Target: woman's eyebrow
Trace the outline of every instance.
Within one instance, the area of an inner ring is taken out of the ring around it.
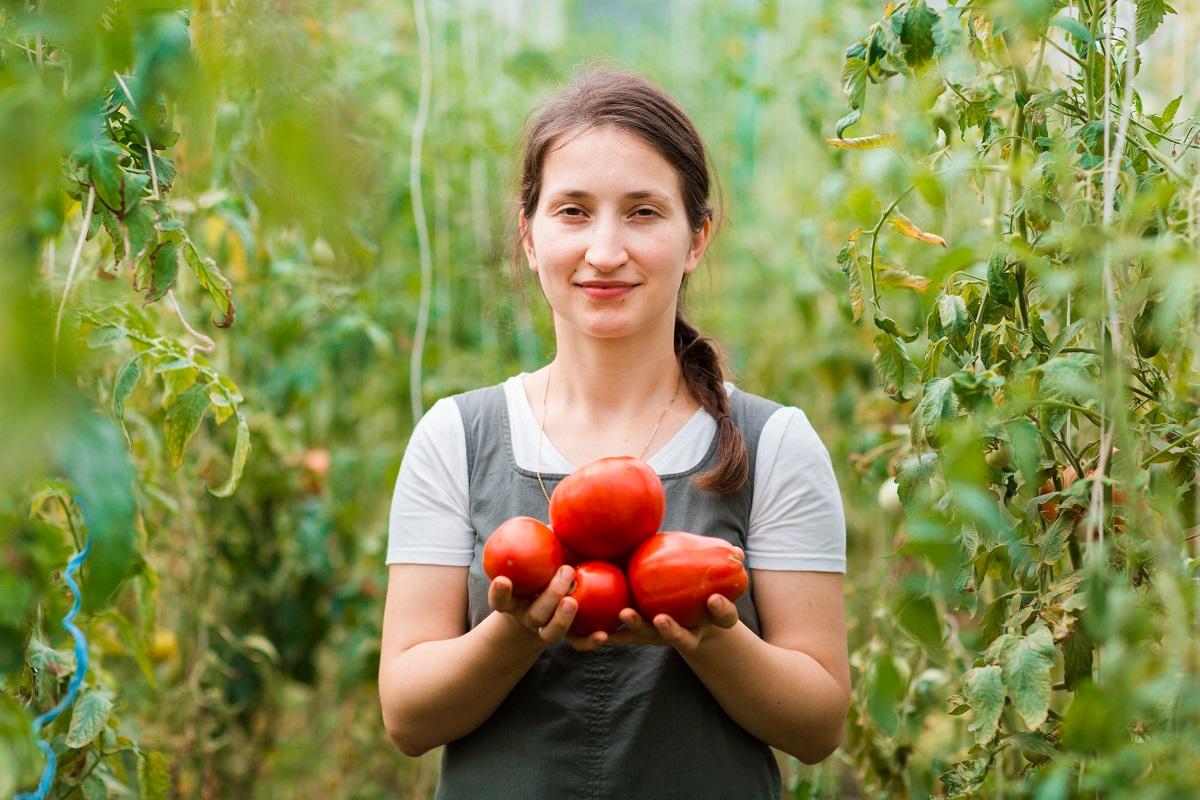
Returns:
[[[666,204],[670,202],[668,197],[658,192],[650,190],[637,190],[625,193],[624,198],[634,200],[640,200],[649,199]],[[587,200],[594,199],[594,195],[586,190],[578,189],[566,189],[550,193],[549,197],[579,200]]]

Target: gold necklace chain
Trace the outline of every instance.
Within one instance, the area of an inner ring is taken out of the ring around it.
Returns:
[[[550,501],[550,497],[547,491],[540,471],[542,447],[542,443],[545,438],[544,427],[548,404],[548,398],[552,372],[548,365],[547,370],[547,380],[544,391],[543,402],[539,424],[539,434],[537,447],[536,466],[535,470],[540,487],[548,505]],[[667,413],[673,404],[679,393],[682,383],[682,370],[681,370],[674,393],[660,414],[649,438],[638,457],[644,458]]]

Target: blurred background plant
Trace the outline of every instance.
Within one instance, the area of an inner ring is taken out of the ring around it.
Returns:
[[[1197,179],[1197,3],[1018,0],[962,3],[628,2],[227,2],[6,0],[0,7],[0,230],[5,451],[0,461],[0,798],[35,788],[46,762],[39,738],[56,753],[51,797],[431,797],[438,754],[408,760],[391,747],[380,723],[375,690],[386,518],[392,483],[412,424],[436,398],[535,368],[551,356],[550,322],[536,290],[510,277],[515,159],[525,114],[583,64],[600,60],[657,78],[691,111],[710,145],[722,188],[721,232],[688,301],[699,324],[722,342],[742,387],[804,408],[831,450],[847,506],[850,567],[846,586],[856,695],[845,746],[824,764],[807,768],[781,756],[790,796],[1180,797],[1200,789],[1189,747],[1199,736],[1196,633]],[[89,538],[80,622],[91,664],[71,708],[36,732],[33,719],[65,698],[79,666],[60,620],[72,604],[61,572]]]

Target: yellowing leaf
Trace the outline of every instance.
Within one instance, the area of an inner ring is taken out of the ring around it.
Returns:
[[[896,287],[910,289],[919,293],[925,293],[931,280],[927,277],[910,273],[901,265],[887,261],[879,262],[879,267],[876,273],[876,285],[883,287]]]
[[[887,220],[896,231],[907,237],[917,240],[946,247],[947,243],[941,236],[923,231],[898,211],[893,211]]]
[[[890,145],[898,139],[897,133],[885,133],[858,137],[844,138],[826,138],[825,142],[836,149],[853,150],[871,149]]]

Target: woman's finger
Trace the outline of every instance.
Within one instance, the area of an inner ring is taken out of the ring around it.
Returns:
[[[698,637],[691,631],[678,624],[673,618],[665,614],[658,614],[652,622],[662,638],[670,645],[682,651],[694,650],[699,643]]]
[[[727,598],[719,594],[711,594],[706,602],[712,617],[712,624],[725,629],[732,628],[738,621],[739,617],[736,605]]]
[[[563,565],[552,579],[550,583],[530,605],[528,615],[530,622],[536,627],[542,627],[547,625],[556,613],[562,599],[570,590],[574,576],[574,570],[569,566]]]
[[[507,612],[511,611],[514,606],[511,581],[507,577],[501,576],[493,580],[489,586],[488,599],[490,607],[496,611]]]
[[[564,597],[559,602],[550,621],[538,627],[538,635],[545,642],[549,644],[555,644],[566,638],[578,607],[577,601],[571,597]]]

